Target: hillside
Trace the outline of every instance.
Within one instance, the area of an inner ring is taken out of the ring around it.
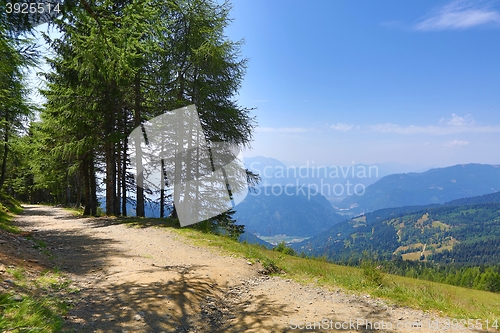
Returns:
[[[451,263],[466,265],[494,265],[500,263],[500,203],[490,203],[474,204],[457,206],[453,205],[436,205],[382,209],[339,223],[326,232],[294,246],[297,250],[316,255],[325,255],[329,258],[336,261],[354,262],[360,259],[365,250],[383,260],[400,258],[414,260],[423,260],[442,264]],[[490,200],[496,200],[496,196],[492,196]],[[480,199],[468,199],[472,202]]]
[[[273,249],[273,245],[261,239],[255,235],[246,231],[239,236],[238,240],[241,242],[245,242],[249,244],[255,244],[263,246],[269,249]]]
[[[495,203],[500,203],[500,192],[495,192],[493,193],[487,194],[480,196],[464,198],[458,199],[445,203],[445,205],[452,206],[456,206],[474,204]]]
[[[384,208],[443,203],[456,199],[484,195],[500,190],[500,166],[479,164],[465,164],[448,167],[433,169],[420,173],[397,174],[386,176],[368,187],[363,195],[351,195],[338,204],[339,208],[348,209],[354,214],[373,211]]]
[[[327,230],[332,226],[345,218],[338,214],[325,197],[311,189],[304,188],[290,187],[285,188],[278,186],[264,188],[258,188],[258,192],[249,194],[241,203],[236,206],[236,212],[234,216],[238,224],[245,224],[245,230],[258,235],[267,236],[271,236],[283,234],[294,236],[306,237],[315,235]]]

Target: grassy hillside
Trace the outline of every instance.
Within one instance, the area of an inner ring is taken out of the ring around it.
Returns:
[[[120,222],[131,226],[150,227],[168,227],[191,240],[198,245],[212,248],[216,250],[244,257],[253,262],[260,262],[268,273],[286,276],[300,282],[314,283],[332,290],[340,288],[349,292],[360,294],[367,294],[385,299],[392,304],[436,312],[440,314],[460,319],[476,318],[492,322],[500,317],[500,294],[462,288],[431,282],[385,274],[368,261],[360,268],[342,266],[329,263],[324,260],[310,259],[287,255],[281,252],[266,249],[260,246],[242,243],[230,238],[201,232],[191,228],[178,228],[172,219],[152,219],[120,218]],[[61,324],[61,316],[65,311],[64,306],[53,295],[72,292],[64,278],[56,273],[46,273],[35,280],[27,279],[22,268],[8,269],[9,278],[15,281],[14,285],[28,290],[33,283],[46,291],[37,295],[23,294],[23,301],[15,300],[11,293],[1,293],[0,298],[0,330],[7,330],[14,327],[28,328],[40,332],[55,332]]]

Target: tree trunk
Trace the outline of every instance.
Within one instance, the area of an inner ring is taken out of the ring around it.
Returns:
[[[134,123],[136,128],[140,126],[142,122],[141,119],[141,96],[140,75],[138,71],[135,78],[135,104]],[[136,216],[145,217],[144,202],[143,179],[143,173],[137,173],[136,190],[137,198],[136,196],[137,203],[136,212]],[[137,169],[139,169],[139,165],[142,164],[142,151],[140,146],[140,142],[136,142],[136,157]]]
[[[91,213],[93,216],[97,216],[97,210],[99,203],[97,197],[97,188],[96,175],[95,171],[93,154],[92,152],[92,157],[90,160],[90,181],[91,199],[90,197],[91,203]]]
[[[68,208],[70,206],[71,196],[71,191],[69,179],[69,172],[67,169],[66,173],[65,182],[65,188],[66,186],[65,193],[65,204]]]
[[[127,142],[127,138],[125,138],[124,141],[122,157],[122,164],[123,162],[122,169],[121,178],[122,178],[121,182],[122,190],[122,214],[123,216],[127,216],[127,205],[126,207],[127,199],[126,192],[127,188],[126,184],[127,156],[127,148],[128,144]]]
[[[75,175],[75,176],[76,198],[75,207],[79,208],[81,204],[82,192],[80,177],[79,176],[77,172]]]
[[[87,156],[86,158],[85,156],[82,162],[81,169],[84,185],[84,195],[85,205],[83,215],[86,216],[91,215],[92,198],[91,195],[91,188],[90,181],[91,183],[90,170]]]
[[[161,162],[161,166],[160,193],[160,218],[163,218],[165,215],[164,209],[165,207],[165,171],[164,161],[162,157]]]
[[[122,177],[121,179],[122,169],[121,156],[122,150],[120,145],[119,144],[117,148],[116,163],[117,167],[116,186],[117,193],[116,194],[116,211],[117,215],[121,215],[120,208],[121,210],[120,200],[122,196],[121,193],[122,185],[121,187],[121,183]],[[123,127],[118,130],[123,131]]]
[[[114,154],[114,146],[112,142],[108,141],[105,146],[106,173],[106,182],[105,180],[106,188],[106,215],[110,216],[114,215],[115,199],[116,194],[115,187],[115,178],[114,178],[116,170],[115,171]]]

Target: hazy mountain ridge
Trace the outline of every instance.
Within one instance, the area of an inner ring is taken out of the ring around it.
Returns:
[[[263,246],[264,246],[269,249],[271,249],[275,246],[265,241],[253,234],[246,231],[244,233],[239,236],[238,240],[241,242],[246,242],[252,244],[257,244]]]
[[[303,164],[293,165],[288,165],[276,159],[261,156],[244,158],[245,166],[250,170],[259,174],[262,180],[259,186],[296,186],[305,185],[314,188],[332,202],[338,202],[349,195],[353,193],[355,186],[358,192],[381,179],[383,177],[403,170],[407,170],[411,167],[394,163],[374,164],[370,165],[366,164],[336,165],[322,165],[311,161],[307,161]]]
[[[472,204],[493,203],[500,203],[500,192],[496,192],[488,194],[487,194],[480,196],[464,198],[454,200],[446,203],[446,205],[452,206],[453,205],[467,205]]]
[[[439,204],[461,198],[478,196],[500,191],[500,166],[496,165],[472,164],[466,164],[434,169],[419,173],[397,174],[386,176],[375,183],[367,187],[365,193],[359,196],[355,195],[346,198],[338,204],[338,208],[347,209],[356,214],[373,211],[384,208],[431,204],[435,203]]]

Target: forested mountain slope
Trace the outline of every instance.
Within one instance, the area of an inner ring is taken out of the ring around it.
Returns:
[[[328,231],[295,246],[296,250],[315,255],[325,255],[334,261],[355,262],[363,256],[363,251],[367,251],[378,258],[383,260],[400,258],[414,260],[422,260],[438,263],[454,263],[466,265],[500,264],[500,203],[484,203],[458,206],[451,205],[415,207],[408,207],[378,210],[340,223],[334,226]]]

